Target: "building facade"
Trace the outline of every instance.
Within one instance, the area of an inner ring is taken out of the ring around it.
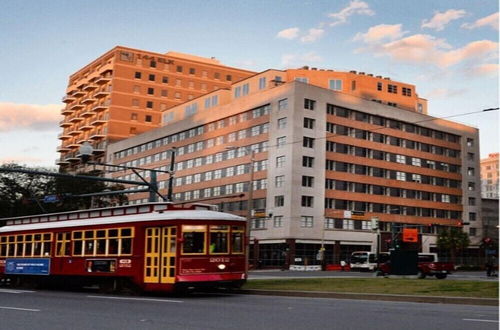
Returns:
[[[107,144],[142,133],[160,126],[162,111],[211,91],[229,86],[233,83],[254,74],[250,71],[224,66],[217,60],[173,52],[162,54],[117,46],[70,76],[66,94],[62,99],[66,106],[61,110],[65,118],[59,123],[62,130],[58,137],[62,141],[57,150],[62,154],[56,162],[62,169],[71,170],[79,163],[78,148],[85,142],[92,143],[97,161],[105,158]]]
[[[437,233],[448,226],[461,226],[470,236],[474,246],[478,245],[482,237],[478,129],[429,116],[417,105],[426,103],[417,97],[412,85],[412,107],[393,106],[385,91],[379,96],[361,97],[355,93],[336,90],[327,77],[328,88],[307,82],[288,71],[269,70],[232,84],[229,88],[220,89],[173,107],[163,113],[162,127],[108,146],[109,161],[115,164],[167,170],[170,150],[176,147],[176,167],[173,192],[174,200],[180,202],[208,201],[219,206],[220,210],[246,216],[248,209],[248,190],[253,189],[252,209],[258,214],[252,220],[251,237],[255,256],[266,266],[279,266],[286,262],[316,263],[316,255],[321,247],[325,248],[327,262],[343,261],[355,250],[376,250],[377,238],[369,223],[372,217],[380,218],[382,232],[381,249],[388,250],[392,228],[408,225],[419,229],[423,251],[434,251]],[[160,193],[166,194],[168,175],[159,175]],[[143,192],[129,196],[131,203],[139,203],[148,198]],[[113,176],[125,179],[137,179],[133,173],[123,172]],[[378,89],[377,79],[388,82],[375,76],[372,90]],[[308,72],[315,74],[320,71],[302,69],[301,77]],[[399,85],[394,96],[400,98],[403,89]],[[251,170],[254,178],[250,184]]]
[[[499,199],[499,153],[493,153],[488,155],[488,158],[481,159],[480,165],[481,177],[481,192],[483,198],[495,199]]]

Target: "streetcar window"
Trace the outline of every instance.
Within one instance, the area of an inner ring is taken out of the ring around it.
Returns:
[[[205,254],[205,244],[206,230],[206,226],[190,226],[187,225],[182,227],[183,233],[183,248],[182,250],[184,254]]]
[[[229,239],[228,241],[229,231],[229,227],[222,225],[220,226],[210,226],[210,250],[209,250],[211,254],[221,254],[228,253],[229,247],[228,248]]]
[[[73,255],[78,256],[97,256],[112,255],[117,256],[124,255],[128,255],[132,253],[132,248],[133,228],[123,228],[121,229],[114,229],[92,230],[81,232],[73,232]]]
[[[131,254],[132,248],[132,239],[130,238],[122,238],[121,243],[121,249],[120,254],[122,255],[127,254]]]
[[[244,233],[244,227],[237,226],[233,226],[232,228],[231,237],[231,249],[232,253],[239,254],[243,253]]]

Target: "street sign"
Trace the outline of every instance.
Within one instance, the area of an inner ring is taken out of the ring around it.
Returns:
[[[402,234],[402,241],[405,242],[415,243],[418,242],[418,229],[414,228],[403,228]]]
[[[57,195],[46,195],[48,196],[44,196],[43,201],[45,203],[54,203],[59,202],[59,196]]]

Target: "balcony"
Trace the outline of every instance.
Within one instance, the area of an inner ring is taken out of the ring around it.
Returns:
[[[84,119],[79,115],[75,115],[73,116],[67,119],[69,119],[69,122],[74,123],[76,123],[81,121]]]
[[[66,165],[70,164],[69,161],[65,160],[67,159],[62,158],[55,161],[56,166],[57,165]]]
[[[104,133],[100,132],[93,132],[89,134],[89,139],[93,140],[97,140],[100,139],[105,138],[106,135]]]
[[[83,108],[84,107],[83,104],[76,104],[72,105],[70,109],[73,110],[78,110]]]
[[[81,114],[82,117],[87,117],[95,115],[95,113],[90,109],[85,109]]]
[[[64,132],[59,134],[58,137],[58,139],[62,140],[66,140],[72,137],[71,136],[71,135],[67,133],[69,132],[65,131]]]
[[[58,147],[57,147],[56,151],[59,152],[67,152],[71,150],[68,146],[60,146]]]
[[[84,123],[83,123],[81,127],[79,128],[83,131],[86,131],[94,128],[92,124],[88,121]]]
[[[74,136],[81,134],[82,132],[79,128],[75,127],[71,129],[70,129],[68,133],[69,135]]]
[[[72,125],[69,121],[63,120],[59,122],[59,126],[62,127],[68,127]]]
[[[69,115],[73,113],[75,111],[69,108],[64,108],[61,110],[61,114],[67,116],[65,115]]]
[[[83,87],[84,92],[85,91],[91,91],[97,88],[98,86],[94,84],[89,84]]]
[[[103,104],[99,104],[101,105],[98,105],[92,108],[92,111],[97,112],[103,111],[109,108],[109,105]]]
[[[71,95],[67,95],[62,98],[62,102],[66,103],[70,103],[76,100],[77,99],[73,96]]]
[[[95,119],[91,121],[91,125],[98,126],[96,125],[101,125],[107,122],[107,120],[103,118],[95,118]]]
[[[74,152],[72,153],[65,158],[66,161],[71,162],[77,162],[81,160],[78,156],[76,152]]]
[[[101,85],[106,83],[112,80],[112,76],[113,75],[109,74],[105,76],[102,76],[98,77],[95,81],[96,84]]]
[[[75,149],[80,147],[80,145],[77,141],[77,139],[74,140],[67,145],[67,147],[71,149]]]
[[[109,91],[103,90],[99,90],[101,91],[97,91],[94,95],[95,98],[100,98],[108,96],[110,93]]]
[[[94,102],[98,100],[97,99],[91,96],[88,97],[83,99],[81,103],[85,104],[89,104]]]
[[[76,90],[72,95],[75,97],[80,97],[85,95],[86,93],[84,91],[80,90]]]
[[[97,143],[93,145],[92,144],[93,150],[93,154],[101,154],[105,152],[106,150],[106,142],[99,142],[101,143]]]

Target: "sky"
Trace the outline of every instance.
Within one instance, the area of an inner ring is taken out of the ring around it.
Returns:
[[[498,0],[369,0],[301,1],[295,0],[185,1],[73,0],[0,0],[0,163],[15,162],[31,166],[54,167],[58,156],[60,111],[64,106],[62,102],[69,76],[110,49],[118,45],[160,53],[175,51],[207,57],[216,57],[223,64],[259,72],[271,68],[276,69],[297,68],[305,65],[339,71],[361,71],[416,85],[418,95],[429,100],[428,114],[437,117],[464,114],[498,106],[499,95],[498,58]],[[499,150],[498,111],[454,117],[454,121],[480,128],[481,158]]]

